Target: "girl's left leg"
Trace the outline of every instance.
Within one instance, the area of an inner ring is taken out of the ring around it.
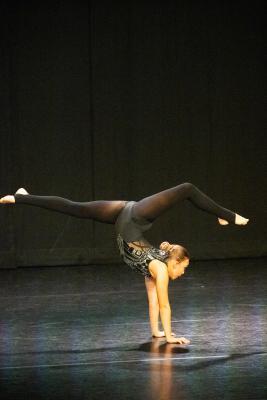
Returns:
[[[194,185],[190,183],[184,183],[172,188],[162,191],[139,201],[135,204],[134,209],[137,215],[150,221],[154,221],[158,217],[166,211],[178,203],[184,200],[189,200],[194,206],[229,222],[235,223],[236,213],[223,207],[214,201]]]

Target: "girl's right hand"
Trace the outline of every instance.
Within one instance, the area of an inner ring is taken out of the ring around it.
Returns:
[[[172,337],[168,339],[167,338],[167,343],[176,344],[190,344],[190,340],[187,339],[183,337],[175,338],[177,337]]]
[[[0,203],[4,204],[8,204],[15,203],[15,197],[12,195],[7,195],[5,196],[0,199]]]

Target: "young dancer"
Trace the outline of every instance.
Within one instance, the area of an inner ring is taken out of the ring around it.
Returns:
[[[183,275],[189,263],[189,253],[185,248],[177,244],[171,244],[167,242],[162,242],[159,248],[155,248],[144,238],[143,233],[152,227],[153,221],[176,204],[183,200],[188,200],[196,207],[216,216],[220,225],[232,223],[239,225],[246,225],[249,220],[221,206],[192,184],[187,182],[160,192],[136,202],[120,200],[111,201],[103,200],[87,202],[76,202],[57,196],[45,196],[31,195],[23,188],[18,189],[14,196],[8,195],[1,198],[0,203],[5,204],[10,204],[14,203],[31,205],[59,212],[79,218],[86,218],[109,224],[114,224],[120,253],[125,263],[145,277],[145,282],[148,298],[151,330],[154,337],[161,337],[165,336],[168,343],[189,344],[189,340],[183,337],[175,337],[171,329],[171,310],[168,297],[168,287],[169,279],[173,280]],[[160,331],[158,325],[159,314],[164,331]]]

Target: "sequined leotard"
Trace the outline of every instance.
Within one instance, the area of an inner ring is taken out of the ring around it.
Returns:
[[[161,250],[150,245],[143,236],[143,232],[151,228],[152,223],[142,218],[138,217],[134,214],[134,207],[135,201],[126,202],[126,205],[120,213],[115,224],[118,245],[121,256],[126,264],[136,271],[147,277],[151,277],[149,270],[149,264],[153,259],[157,259],[163,262],[165,262],[168,257],[168,252]],[[130,244],[135,242],[139,242],[139,248],[133,247]]]

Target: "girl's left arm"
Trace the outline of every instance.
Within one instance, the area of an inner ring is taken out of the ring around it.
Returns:
[[[156,283],[155,279],[151,278],[145,277],[145,282],[147,293],[149,309],[150,326],[151,328],[152,336],[157,336],[155,337],[163,336],[165,332],[160,332],[159,329],[159,306],[156,287]]]

